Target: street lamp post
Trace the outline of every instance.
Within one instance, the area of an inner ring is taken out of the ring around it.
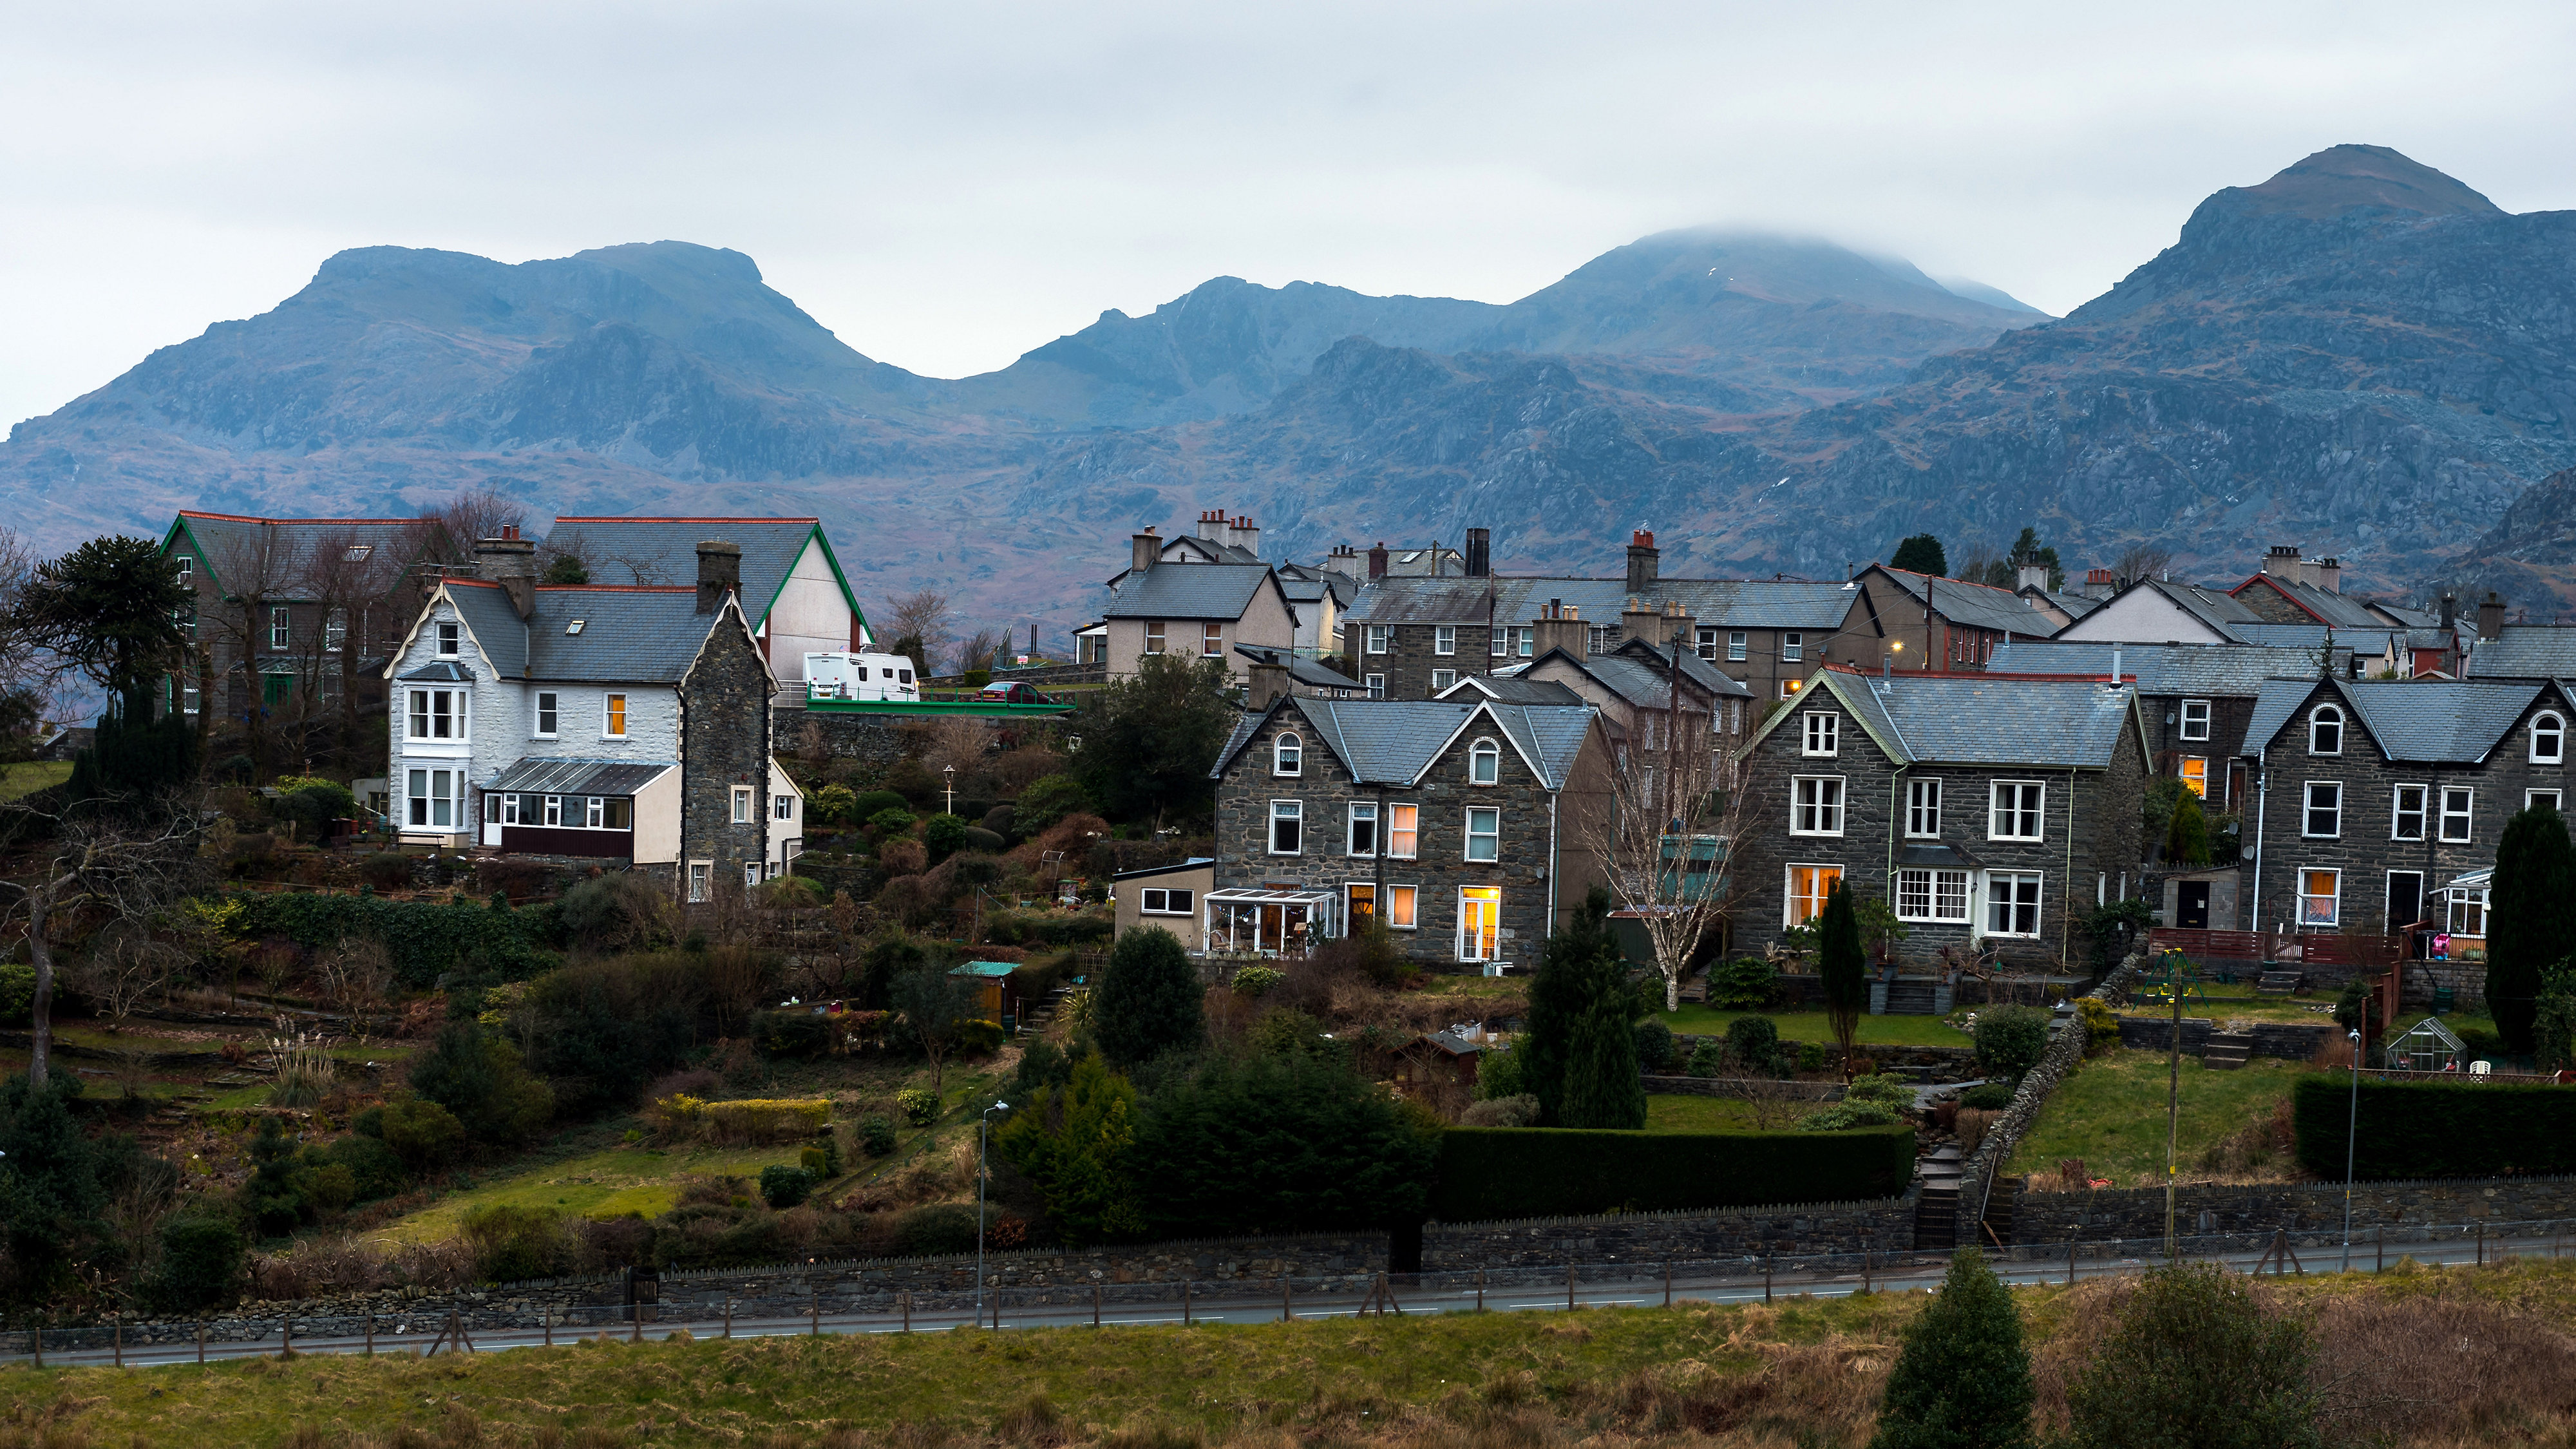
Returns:
[[[2349,1271],[2351,1260],[2351,1230],[2355,1156],[2357,1145],[2357,1103],[2358,1069],[2363,1047],[2363,1034],[2356,1028],[2348,1032],[2352,1053],[2347,1139],[2347,1179],[2344,1206],[2343,1254],[2342,1271]]]
[[[953,778],[956,768],[951,765],[943,767],[945,803],[945,813],[954,815],[954,799]]]
[[[978,1278],[976,1299],[979,1329],[983,1322],[985,1274],[985,1259],[986,1145],[989,1133],[989,1118],[994,1111],[1008,1110],[1007,1102],[997,1101],[985,1109],[979,1118],[977,1221],[977,1246]]]

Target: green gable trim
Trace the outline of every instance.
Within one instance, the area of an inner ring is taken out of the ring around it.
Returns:
[[[229,597],[214,570],[209,552],[189,528],[184,515],[178,515],[165,535],[161,548],[164,557],[169,555],[175,542],[185,534],[197,568],[202,570],[213,584],[216,596],[220,601]]]
[[[861,607],[838,562],[836,553],[818,521],[809,532],[806,541],[798,550],[797,560],[792,560],[754,624],[755,629],[765,628],[770,614],[788,582],[794,577],[795,561],[800,560],[804,550],[818,542],[833,577],[862,632],[873,638],[873,631],[868,625]]]

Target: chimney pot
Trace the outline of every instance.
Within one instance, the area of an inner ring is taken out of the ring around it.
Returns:
[[[1388,551],[1386,546],[1381,540],[1368,552],[1368,579],[1375,580],[1385,577],[1388,571]]]
[[[741,548],[733,542],[706,539],[698,544],[697,613],[712,614],[719,609],[725,596],[740,590]]]
[[[1632,594],[1640,594],[1648,590],[1657,580],[1659,572],[1659,553],[1651,530],[1639,529],[1632,532],[1632,540],[1627,550],[1627,570],[1626,589]]]

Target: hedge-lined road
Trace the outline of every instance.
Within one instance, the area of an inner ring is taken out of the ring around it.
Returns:
[[[1779,1273],[1767,1284],[1758,1276],[1691,1274],[1671,1280],[1673,1302],[1742,1303],[1801,1293],[1830,1298],[1863,1291],[1864,1273],[1851,1271]],[[730,1332],[737,1337],[903,1332],[904,1320],[896,1314],[778,1314],[775,1300],[738,1308]],[[2410,1255],[2419,1263],[2470,1263],[2553,1253],[2555,1240],[2526,1237],[2485,1242],[2452,1238],[2386,1243],[2387,1261]],[[1221,1297],[1193,1295],[1188,1311],[1193,1322],[1250,1324],[1281,1321],[1282,1304],[1278,1296],[1233,1292]],[[1570,1300],[1577,1307],[1661,1305],[1667,1282],[1659,1271],[1637,1277],[1577,1283]],[[427,1305],[419,1318],[388,1315],[374,1341],[375,1351],[417,1353],[431,1348],[442,1322]],[[1487,1311],[1565,1310],[1570,1296],[1562,1280],[1550,1286],[1492,1287],[1481,1296]],[[1090,1326],[1095,1319],[1088,1305],[1053,1304],[1002,1309],[1004,1329]],[[1921,1256],[1866,1274],[1869,1288],[1926,1289],[1939,1285],[1947,1260]],[[1395,1291],[1396,1305],[1405,1313],[1475,1311],[1478,1294],[1473,1290]],[[1183,1304],[1104,1304],[1097,1320],[1104,1326],[1183,1323]],[[1364,1310],[1364,1294],[1294,1299],[1293,1314],[1299,1320],[1353,1316]],[[2063,1283],[2068,1279],[2066,1260],[1995,1264],[2009,1284]],[[198,1349],[192,1344],[126,1347],[122,1361],[130,1367],[197,1362]],[[476,1331],[471,1338],[477,1352],[539,1346],[549,1340],[541,1328]],[[2136,1273],[2155,1265],[2154,1257],[2079,1257],[2074,1274],[2083,1279]],[[291,1346],[297,1354],[357,1354],[367,1351],[363,1336],[298,1337]],[[207,1342],[203,1354],[210,1361],[275,1355],[281,1344],[274,1337],[263,1342]],[[911,1331],[946,1331],[974,1326],[972,1308],[912,1314]],[[723,1335],[721,1320],[647,1322],[641,1336],[660,1340],[683,1328],[701,1340]],[[556,1327],[551,1340],[559,1345],[604,1335],[625,1342],[636,1330],[624,1322],[612,1327]],[[112,1349],[45,1353],[46,1366],[98,1366],[114,1361]],[[2308,1272],[2332,1272],[2340,1262],[2340,1247],[2316,1247],[2297,1253]],[[2379,1245],[2367,1237],[2356,1237],[2355,1269],[2370,1272]],[[2248,1250],[2210,1256],[2240,1270],[2252,1268],[2265,1254]],[[0,1363],[26,1364],[24,1352],[0,1355]],[[390,1332],[398,1323],[415,1331]]]

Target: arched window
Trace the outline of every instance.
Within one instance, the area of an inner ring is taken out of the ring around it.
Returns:
[[[2565,720],[2556,712],[2543,712],[2534,718],[2531,734],[2530,761],[2536,764],[2560,764],[2564,762],[2565,740]]]
[[[1274,776],[1299,776],[1302,772],[1302,742],[1295,732],[1283,732],[1274,740]]]
[[[1499,783],[1500,748],[1494,740],[1486,738],[1477,740],[1470,748],[1470,783],[1477,785],[1493,785]]]
[[[2344,714],[2336,705],[2319,706],[2311,715],[2310,752],[2314,755],[2337,755],[2341,753],[2344,725]]]

